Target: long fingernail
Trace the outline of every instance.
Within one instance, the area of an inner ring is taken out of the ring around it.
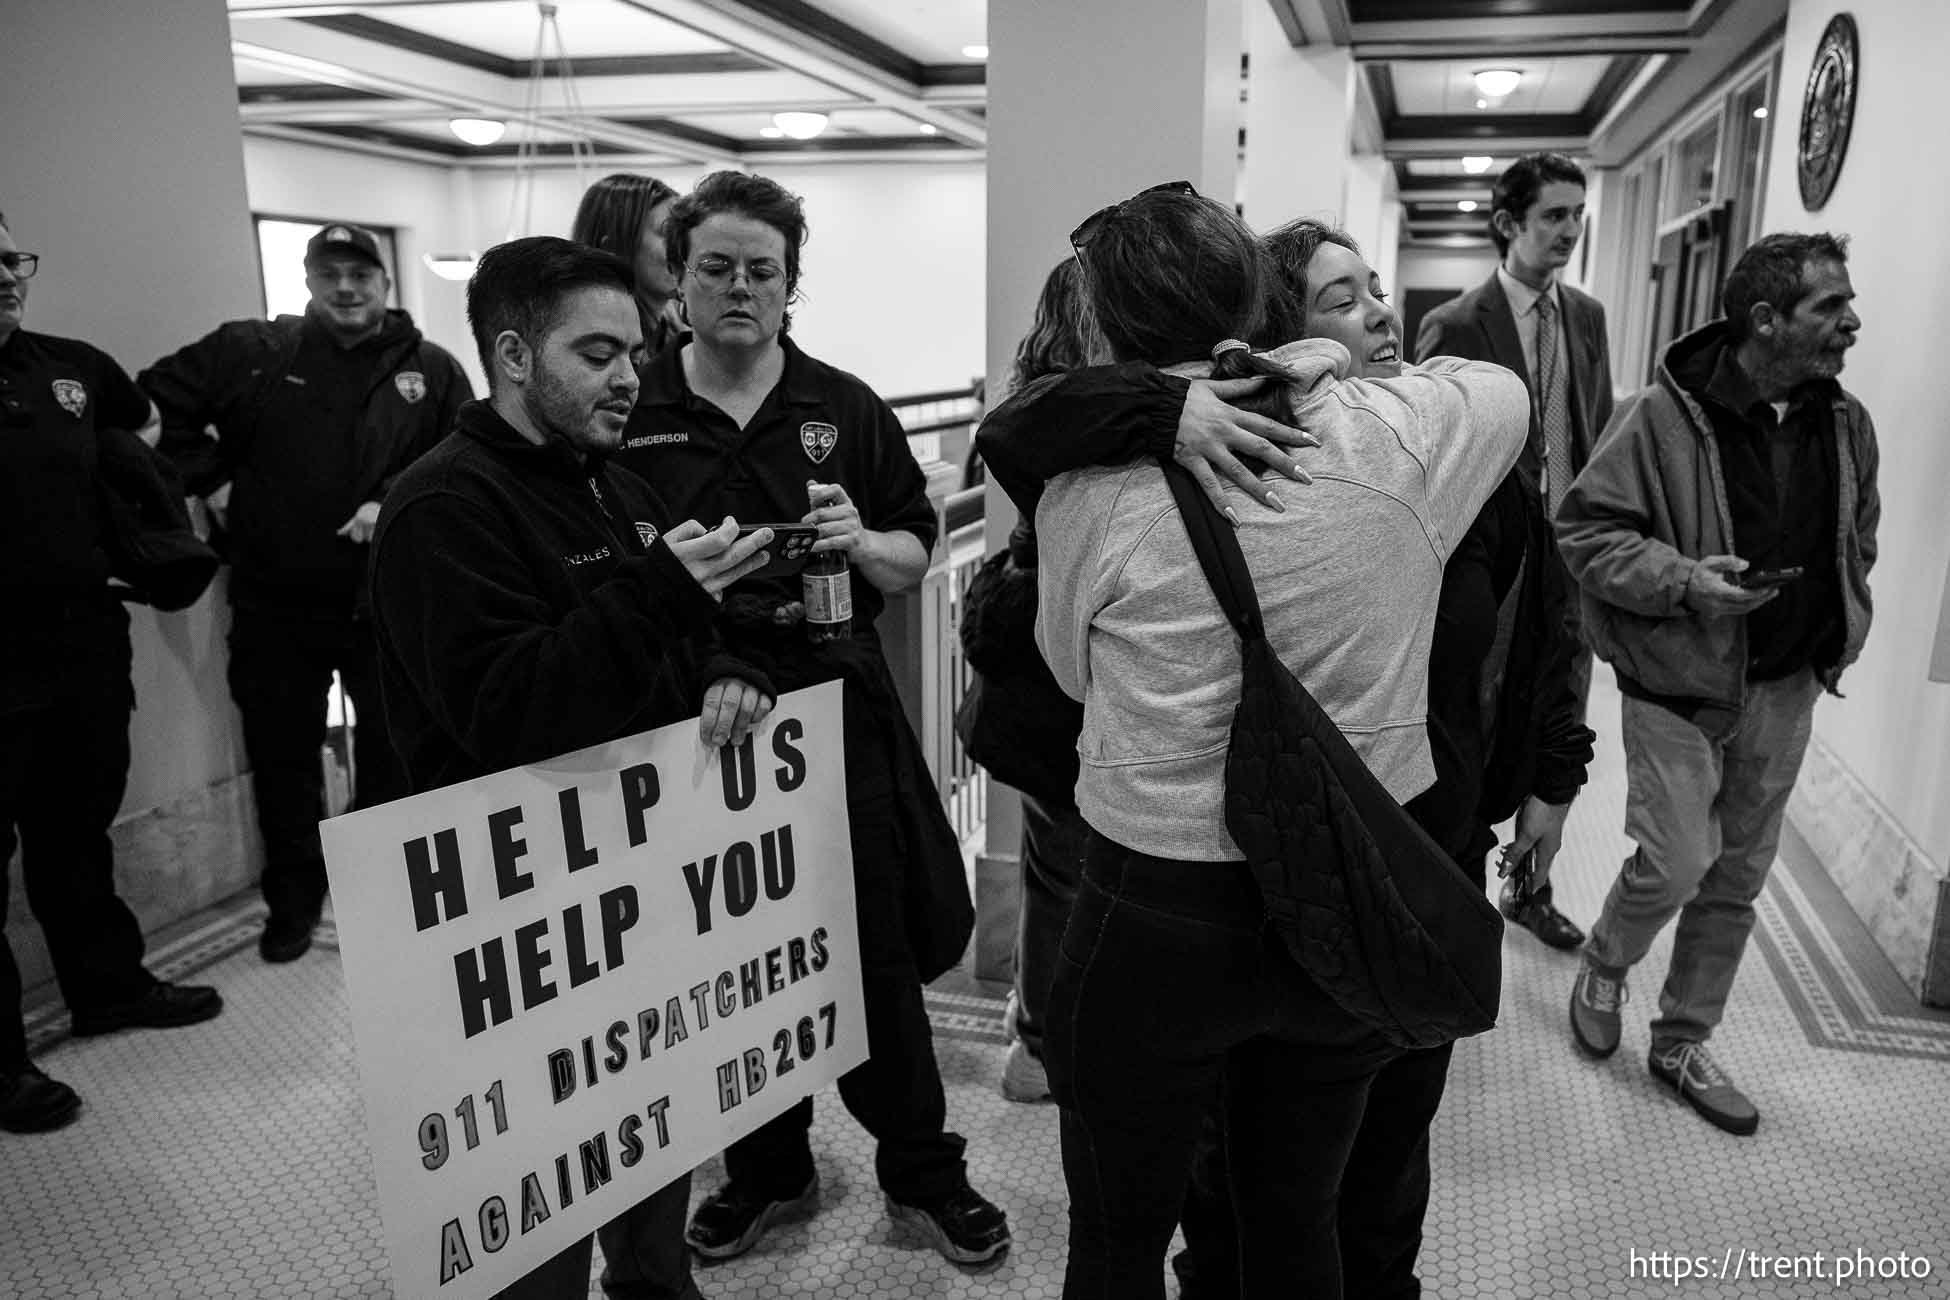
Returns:
[[[1269,506],[1277,512],[1283,512],[1287,509],[1276,495],[1269,493],[1266,499]]]
[[[1240,526],[1240,521],[1234,509],[1226,506],[1223,511],[1224,514],[1233,525],[1236,528]]]

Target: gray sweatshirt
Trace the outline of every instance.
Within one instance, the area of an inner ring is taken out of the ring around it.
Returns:
[[[1293,423],[1320,438],[1322,447],[1300,453],[1313,485],[1278,480],[1286,512],[1275,512],[1228,488],[1271,643],[1394,796],[1405,802],[1435,780],[1426,732],[1428,655],[1446,559],[1525,445],[1531,411],[1523,380],[1495,364],[1440,357],[1384,382],[1343,379],[1351,360],[1338,342],[1307,339],[1270,354],[1289,368]],[[1038,642],[1062,689],[1085,705],[1077,798],[1084,819],[1104,836],[1135,851],[1180,860],[1241,860],[1223,820],[1224,765],[1242,671],[1238,643],[1199,566],[1160,468],[1148,463],[1065,474],[1052,482],[1036,512],[1040,545]]]

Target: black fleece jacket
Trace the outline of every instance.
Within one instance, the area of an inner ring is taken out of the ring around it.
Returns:
[[[538,446],[525,440],[484,401],[462,407],[455,432],[398,477],[373,542],[372,595],[381,680],[391,734],[414,792],[442,786],[696,716],[704,685],[720,676],[741,676],[771,694],[770,678],[756,666],[712,654],[717,606],[660,539],[669,522],[665,508],[643,479],[580,454],[558,441]]]
[[[368,558],[365,548],[336,535],[362,502],[384,500],[399,472],[450,432],[459,406],[473,396],[465,373],[452,355],[424,338],[405,311],[390,310],[378,334],[351,349],[340,349],[311,315],[229,322],[143,371],[136,382],[154,399],[162,418],[161,452],[175,464],[191,494],[206,497],[228,482],[233,485],[224,550],[232,566],[230,598],[238,606],[326,613],[352,613],[363,599]]]

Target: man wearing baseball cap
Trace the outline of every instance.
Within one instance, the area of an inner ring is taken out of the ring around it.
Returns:
[[[308,950],[327,890],[318,823],[324,812],[322,758],[331,675],[337,671],[356,714],[355,807],[387,802],[405,792],[381,712],[366,584],[368,548],[388,487],[401,470],[446,435],[472,388],[452,354],[424,339],[406,313],[386,306],[391,285],[375,234],[351,223],[330,223],[308,240],[304,262],[311,299],[303,315],[230,321],[137,376],[162,413],[161,450],[177,465],[191,493],[204,499],[230,564],[229,686],[241,715],[266,857],[261,886],[270,913],[259,947],[267,962],[293,961]]]

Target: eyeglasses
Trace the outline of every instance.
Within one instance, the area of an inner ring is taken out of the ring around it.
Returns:
[[[38,268],[40,257],[35,254],[23,252],[0,252],[0,265],[17,278],[24,279],[32,278]]]
[[[1080,254],[1085,246],[1100,233],[1105,224],[1117,215],[1129,204],[1148,195],[1163,193],[1173,193],[1197,197],[1197,191],[1189,181],[1179,180],[1151,186],[1126,199],[1101,208],[1089,216],[1071,232],[1070,241],[1073,250]]]
[[[767,260],[746,263],[742,267],[728,259],[715,256],[707,256],[686,267],[705,287],[715,292],[727,292],[732,286],[741,272],[753,293],[765,293],[774,290],[784,281],[785,269],[777,263]]]

